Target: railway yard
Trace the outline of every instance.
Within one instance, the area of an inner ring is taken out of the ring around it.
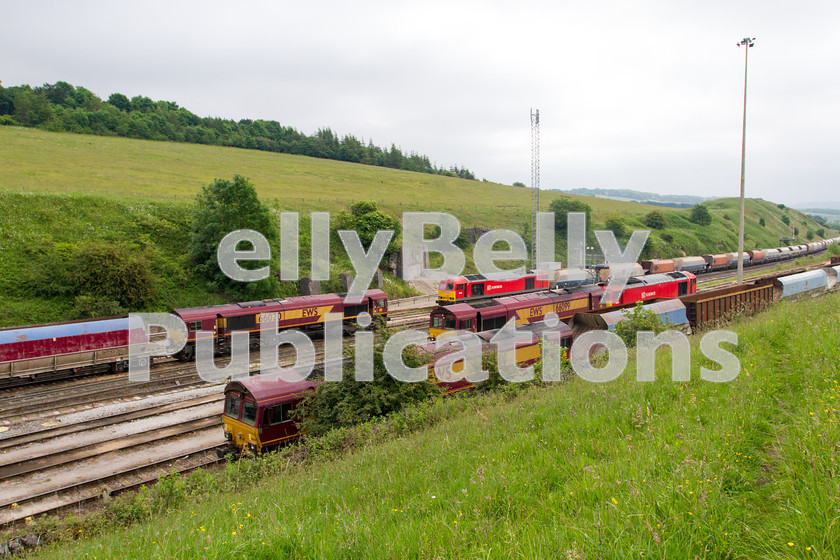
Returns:
[[[163,358],[152,367],[150,381],[143,383],[128,383],[127,373],[103,374],[0,389],[0,525],[8,526],[21,523],[36,515],[76,510],[124,491],[155,482],[161,475],[210,467],[221,461],[217,453],[226,444],[220,422],[223,405],[224,383],[211,384],[199,379],[194,364]],[[390,302],[389,326],[420,328],[427,327],[435,296],[421,296]],[[734,285],[734,270],[709,273],[698,279],[698,292],[721,289]],[[294,362],[294,354],[280,350],[280,365],[287,366]],[[259,370],[259,352],[251,352],[250,371]],[[315,339],[316,359],[323,356],[323,343]],[[753,274],[771,269],[773,264],[754,267]],[[816,265],[783,272],[792,274],[821,266]],[[763,276],[752,276],[748,281],[760,280]]]
[[[220,462],[217,452],[225,443],[220,424],[224,395],[224,383],[211,384],[199,379],[194,364],[168,359],[155,363],[147,383],[128,383],[128,374],[103,374],[10,388],[0,391],[0,525],[14,524],[36,515],[75,508],[145,484],[153,483],[162,475],[173,471],[186,472]],[[427,324],[431,298],[424,296],[397,303],[388,324],[395,327],[417,327]],[[292,351],[280,352],[280,366],[290,366],[294,361]],[[252,352],[249,368],[253,371],[259,369],[259,352]],[[316,359],[323,358],[323,342],[315,339]]]

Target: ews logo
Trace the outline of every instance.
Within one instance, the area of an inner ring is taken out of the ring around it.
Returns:
[[[311,308],[306,308],[302,309],[301,313],[303,318],[310,318],[317,317],[318,315],[318,309],[315,307],[309,307]]]

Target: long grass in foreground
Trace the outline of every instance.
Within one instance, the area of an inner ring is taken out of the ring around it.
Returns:
[[[46,551],[54,558],[655,558],[840,558],[838,382],[840,295],[836,294],[784,303],[752,319],[735,323],[742,372],[733,383],[715,384],[699,380],[699,366],[712,367],[692,339],[692,382],[672,383],[668,355],[659,356],[656,382],[636,383],[631,352],[630,367],[614,382],[593,385],[576,378],[562,384],[523,391],[511,400],[496,394],[459,403],[462,413],[400,439],[361,445],[338,459],[283,467],[279,476],[267,478],[240,492],[205,496],[145,523]]]

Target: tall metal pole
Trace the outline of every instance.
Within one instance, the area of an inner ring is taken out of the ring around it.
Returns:
[[[738,46],[745,46],[744,99],[743,110],[742,140],[741,163],[740,190],[740,210],[737,269],[737,285],[743,284],[743,263],[745,219],[745,146],[746,124],[747,81],[747,65],[749,48],[753,47],[755,38],[747,38],[741,40]]]
[[[539,109],[531,111],[531,172],[532,206],[531,235],[531,249],[532,253],[531,264],[532,271],[537,268],[537,215],[540,210],[539,162]]]

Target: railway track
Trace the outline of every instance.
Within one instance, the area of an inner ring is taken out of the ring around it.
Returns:
[[[172,472],[185,473],[218,464],[224,460],[218,457],[217,450],[224,449],[224,444],[213,444],[187,453],[180,453],[144,464],[85,481],[72,483],[47,491],[20,498],[13,502],[0,503],[0,526],[14,525],[36,515],[50,514],[76,507],[146,485],[156,484],[161,476]]]
[[[182,411],[194,407],[210,403],[220,402],[225,398],[220,390],[218,393],[196,397],[191,399],[160,404],[81,421],[68,425],[48,426],[34,431],[12,435],[0,440],[0,451],[23,445],[35,443],[54,438],[105,427],[122,422],[128,422],[175,411]]]
[[[181,472],[218,462],[215,450],[225,444],[220,425],[223,396],[220,385],[218,392],[172,403],[148,406],[138,410],[121,410],[115,406],[111,413],[101,417],[9,436],[0,441],[0,525],[16,522],[31,516],[73,506],[134,487],[155,482],[159,476],[174,469]]]
[[[130,383],[125,375],[117,379],[109,379],[100,384],[85,387],[80,391],[66,390],[65,396],[38,396],[16,395],[0,400],[0,421],[10,421],[34,414],[54,414],[60,410],[84,408],[105,401],[113,402],[122,399],[130,399],[171,389],[181,390],[206,384],[195,372],[189,373],[179,371],[164,375],[160,375],[145,383]]]

